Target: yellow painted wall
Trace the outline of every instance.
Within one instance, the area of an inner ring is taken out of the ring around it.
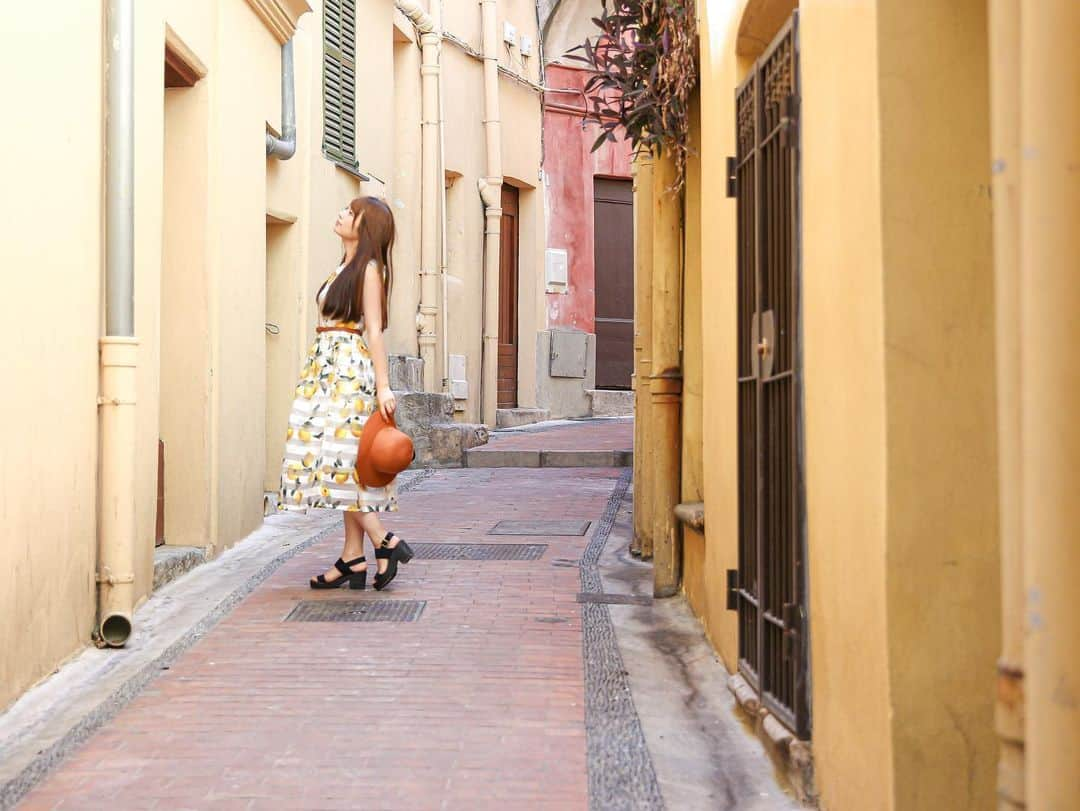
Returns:
[[[886,480],[883,281],[880,211],[880,172],[877,70],[877,13],[870,4],[859,7],[801,3],[804,346],[806,472],[813,734],[816,782],[825,808],[865,807],[867,802],[891,809],[894,782],[887,647],[885,531]]]
[[[103,184],[100,162],[85,159],[102,151],[102,13],[96,3],[78,4],[61,14],[34,14],[25,4],[4,13],[5,44],[0,53],[0,66],[7,77],[26,77],[28,64],[40,65],[42,53],[50,53],[49,70],[35,71],[35,82],[8,81],[4,93],[20,122],[34,122],[35,126],[9,125],[0,136],[0,149],[13,158],[5,162],[5,193],[0,196],[0,243],[3,247],[5,291],[0,300],[0,339],[4,347],[2,366],[9,393],[0,403],[0,418],[6,427],[0,471],[0,567],[5,572],[0,598],[0,709],[70,654],[90,635],[95,606],[98,350],[102,258],[101,207]]]
[[[887,407],[887,581],[896,801],[899,809],[981,809],[993,805],[996,760],[991,673],[1000,650],[1000,602],[997,497],[993,277],[991,249],[990,167],[986,4],[980,0],[952,2],[881,0],[878,11],[882,214],[885,320],[885,392]]]
[[[841,4],[803,0],[801,15],[804,352],[813,745],[817,785],[825,808],[982,808],[991,803],[996,745],[992,738],[990,678],[999,644],[993,354],[985,10],[981,2]],[[737,663],[735,614],[724,610],[725,569],[737,567],[737,493],[735,371],[735,209],[719,181],[702,187],[701,200],[702,311],[716,339],[702,341],[704,474],[709,543],[687,536],[685,588],[729,670]],[[780,2],[711,1],[702,7],[701,176],[725,178],[724,158],[734,153],[733,90],[789,11]],[[684,366],[693,367],[690,340]]]
[[[705,630],[730,671],[734,672],[738,664],[736,614],[725,610],[726,570],[737,568],[738,501],[737,496],[736,372],[735,219],[734,202],[726,198],[724,184],[718,181],[726,176],[725,157],[735,154],[734,133],[733,89],[738,80],[734,47],[737,3],[713,3],[701,5],[700,131],[698,137],[702,182],[700,205],[702,270],[700,305],[703,324],[708,323],[710,339],[701,341],[703,477],[702,483],[706,512],[707,540],[703,564],[704,597],[698,602]],[[692,364],[688,350],[685,364]]]
[[[703,418],[703,363],[704,321],[702,287],[702,187],[700,143],[702,134],[699,97],[695,96],[691,110],[691,145],[693,152],[689,155],[684,202],[684,227],[685,243],[682,320],[683,363],[682,368],[683,381],[681,422],[682,440],[681,469],[681,502],[699,502],[704,500]],[[708,601],[709,591],[705,584],[706,536],[683,527],[684,560],[683,567],[684,590],[696,614],[701,617],[710,617]]]

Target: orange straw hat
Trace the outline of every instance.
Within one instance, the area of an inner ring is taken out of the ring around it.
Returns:
[[[366,421],[361,433],[356,466],[357,479],[360,485],[366,487],[383,487],[389,484],[397,474],[408,467],[415,458],[413,443],[409,436],[398,429],[392,417],[389,422],[384,419],[381,412],[375,411]]]

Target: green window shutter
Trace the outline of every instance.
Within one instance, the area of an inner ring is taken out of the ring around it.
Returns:
[[[355,33],[356,27],[355,0],[325,0],[323,15],[323,87],[324,121],[323,151],[328,158],[353,170],[358,166],[355,153],[356,122],[355,103],[356,78],[355,65]]]

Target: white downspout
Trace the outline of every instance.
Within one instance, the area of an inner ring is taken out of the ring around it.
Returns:
[[[502,209],[501,122],[500,118],[497,19],[496,0],[481,0],[484,95],[484,119],[487,157],[486,176],[478,182],[480,195],[485,208],[485,228],[483,286],[483,308],[481,362],[481,420],[493,426],[496,422],[497,394],[499,298],[499,281]]]
[[[439,108],[439,157],[441,200],[440,211],[441,216],[440,245],[441,258],[440,271],[442,285],[441,294],[441,304],[443,379],[443,391],[451,392],[451,382],[449,361],[448,288],[448,227],[445,146],[444,85],[440,79],[438,100]],[[438,18],[440,25],[443,18],[443,0],[432,0],[434,6],[438,11]]]
[[[420,35],[422,54],[421,78],[422,84],[422,193],[421,214],[420,301],[417,321],[419,353],[424,363],[423,369],[424,391],[435,391],[437,376],[437,317],[439,313],[439,197],[441,185],[439,155],[439,102],[441,33],[439,21],[428,13],[414,0],[395,0],[396,7],[411,20]]]
[[[134,335],[134,243],[133,212],[134,160],[134,0],[109,0],[107,10],[107,35],[105,51],[107,83],[106,114],[106,331],[100,342],[101,383],[100,408],[100,489],[97,574],[98,592],[98,620],[93,636],[100,645],[123,647],[131,633],[134,598],[135,518],[136,379],[139,341]]]

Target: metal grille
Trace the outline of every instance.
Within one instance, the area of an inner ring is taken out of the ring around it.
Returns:
[[[324,126],[323,149],[328,158],[356,170],[355,144],[356,92],[355,38],[356,27],[355,0],[326,0],[323,10],[323,80]]]
[[[810,729],[806,687],[807,639],[805,629],[804,503],[801,456],[801,357],[799,343],[799,292],[798,45],[796,12],[767,49],[736,93],[737,158],[736,165],[738,272],[739,567],[736,594],[739,635],[739,669],[760,694],[763,704],[801,737],[808,738]]]
[[[420,618],[426,605],[426,601],[401,600],[348,600],[326,599],[300,601],[285,619],[286,622],[413,622]]]
[[[418,559],[480,561],[532,561],[540,559],[547,550],[547,544],[487,544],[465,543],[420,543],[414,542],[410,544]]]
[[[533,520],[529,521],[515,520],[504,520],[497,523],[488,534],[493,535],[548,536],[583,536],[590,526],[591,521],[571,520]]]

